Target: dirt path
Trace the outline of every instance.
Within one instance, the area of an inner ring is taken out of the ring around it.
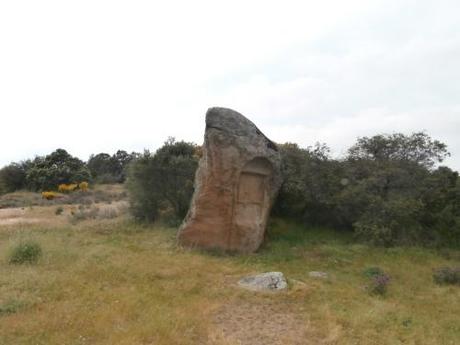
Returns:
[[[253,301],[241,301],[221,307],[215,314],[214,319],[214,324],[216,328],[216,332],[227,344],[252,345],[304,345],[314,343],[307,340],[308,330],[307,323],[298,306],[280,301],[264,301],[257,300]]]
[[[40,219],[36,218],[32,218],[26,217],[26,210],[22,208],[9,208],[7,209],[0,209],[0,226],[3,225],[27,224],[31,224],[40,222]]]

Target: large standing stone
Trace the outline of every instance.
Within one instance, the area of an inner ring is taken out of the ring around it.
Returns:
[[[210,108],[206,115],[206,127],[203,153],[195,178],[195,191],[188,214],[179,231],[178,238],[180,243],[185,246],[243,252],[252,252],[258,249],[263,240],[269,213],[282,181],[280,170],[281,158],[276,145],[271,141],[250,121],[242,115],[230,109],[222,108]]]

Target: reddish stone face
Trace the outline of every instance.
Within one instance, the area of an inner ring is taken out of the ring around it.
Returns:
[[[195,183],[195,191],[189,212],[178,234],[178,239],[181,244],[189,247],[212,248],[241,252],[252,252],[258,249],[263,240],[267,221],[270,210],[281,183],[280,166],[280,157],[275,145],[262,134],[253,123],[240,114],[228,109],[212,108],[207,113],[204,151],[197,173]]]

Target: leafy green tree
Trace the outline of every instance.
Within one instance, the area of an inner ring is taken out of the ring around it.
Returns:
[[[431,138],[425,132],[417,132],[408,136],[401,133],[396,133],[389,135],[376,135],[372,137],[366,137],[358,138],[357,143],[348,150],[348,158],[355,160],[362,159],[382,162],[385,161],[398,161],[406,163],[413,163],[428,168],[432,168],[436,163],[440,163],[450,154],[447,150],[447,145]]]
[[[106,153],[100,153],[96,155],[91,155],[87,164],[92,176],[97,182],[104,183],[121,183],[125,181],[128,164],[138,155],[134,152],[130,154],[123,150],[119,150],[112,156]]]
[[[397,244],[431,243],[437,236],[433,224],[428,226],[428,209],[434,209],[427,204],[428,199],[423,195],[428,195],[434,198],[438,204],[440,196],[428,191],[430,182],[435,176],[434,167],[449,155],[446,145],[436,140],[432,140],[426,133],[415,133],[409,136],[399,133],[390,135],[379,135],[369,138],[359,138],[356,144],[351,148],[344,164],[345,178],[348,183],[336,196],[337,211],[345,224],[353,227],[357,235],[378,244],[387,246]]]
[[[315,146],[304,149],[299,147],[297,144],[287,143],[279,146],[282,158],[282,169],[284,181],[281,187],[278,197],[274,206],[274,213],[280,216],[284,216],[296,218],[304,221],[310,224],[327,224],[329,225],[337,223],[332,211],[334,205],[333,197],[340,187],[340,173],[341,167],[339,162],[331,159],[329,148],[324,144],[317,143]]]
[[[96,155],[91,155],[87,163],[87,166],[91,174],[94,179],[98,179],[107,174],[109,174],[114,170],[111,157],[108,153],[100,153]]]
[[[424,207],[421,222],[425,229],[430,229],[427,237],[433,242],[440,245],[447,244],[460,247],[460,180],[458,172],[453,171],[447,167],[439,167],[425,180],[423,192],[421,197]]]
[[[57,188],[59,184],[78,183],[84,181],[89,181],[91,177],[90,173],[84,162],[77,158],[72,156],[65,149],[59,149],[44,157],[37,157],[32,161],[30,166],[26,173],[26,183],[29,189],[37,191],[42,190],[52,190]]]
[[[306,206],[306,200],[305,195],[306,185],[304,177],[306,174],[309,156],[307,150],[300,148],[296,143],[285,143],[278,146],[280,150],[282,159],[282,163],[283,183],[281,187],[273,209],[274,214],[281,216],[301,218]]]
[[[25,188],[26,182],[26,162],[21,163],[12,163],[0,169],[0,194],[8,193],[13,192],[17,190]]]
[[[357,236],[378,245],[390,246],[398,244],[460,245],[460,191],[458,174],[445,167],[434,168],[449,155],[446,145],[421,132],[408,135],[398,133],[389,135],[378,135],[368,138],[360,138],[349,150],[344,160],[335,160],[330,157],[327,146],[318,144],[314,147],[302,148],[295,144],[280,145],[283,162],[284,181],[274,208],[275,214],[299,219],[309,224],[331,226],[354,231]]]
[[[127,185],[130,197],[131,211],[137,219],[145,221],[154,221],[162,217],[178,223],[187,213],[193,192],[194,175],[198,164],[198,146],[183,141],[177,142],[172,138],[166,141],[164,145],[153,154],[147,151],[131,163],[128,172]]]

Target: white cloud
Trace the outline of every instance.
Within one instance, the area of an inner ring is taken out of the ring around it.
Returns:
[[[432,136],[448,143],[454,156],[447,163],[460,170],[459,107],[460,79],[460,25],[456,17],[460,4],[454,1],[323,1],[209,1],[143,1],[80,1],[75,3],[59,1],[16,1],[0,3],[0,165],[62,147],[83,158],[101,151],[113,152],[117,149],[138,150],[157,147],[170,135],[196,142],[202,141],[204,113],[209,106],[218,105],[231,107],[250,117],[268,135],[279,141],[295,141],[307,146],[315,141],[328,142],[338,154],[346,149],[358,135],[371,135],[382,132],[426,130]]]

